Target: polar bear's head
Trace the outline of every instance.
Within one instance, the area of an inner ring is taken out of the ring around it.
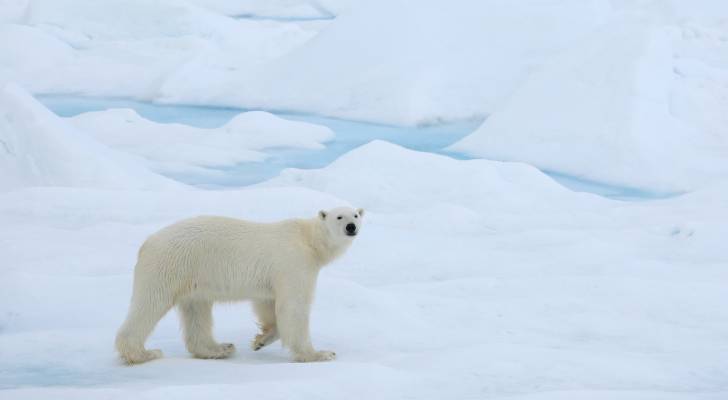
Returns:
[[[358,234],[361,228],[363,220],[364,210],[360,208],[356,209],[345,207],[338,207],[326,211],[324,210],[319,211],[318,217],[325,225],[331,237],[336,238],[351,239]]]

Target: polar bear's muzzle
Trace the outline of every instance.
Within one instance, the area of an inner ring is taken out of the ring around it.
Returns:
[[[350,223],[346,225],[345,229],[348,236],[356,236],[357,232],[357,228],[355,224],[354,223]]]

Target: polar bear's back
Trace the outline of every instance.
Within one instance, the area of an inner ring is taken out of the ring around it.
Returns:
[[[298,225],[303,221],[297,220],[289,220],[273,223],[261,223],[225,217],[213,216],[200,216],[183,220],[168,226],[155,233],[148,238],[143,247],[149,246],[160,247],[184,247],[190,249],[201,247],[208,252],[213,248],[218,247],[240,249],[255,249],[260,250],[264,247],[269,247],[270,243],[300,241]]]
[[[289,220],[273,223],[260,223],[224,217],[210,216],[201,216],[180,221],[164,228],[150,236],[141,248],[135,275],[144,276],[143,281],[154,280],[153,276],[174,277],[175,291],[189,292],[200,291],[211,297],[230,300],[256,293],[261,297],[266,297],[277,274],[286,273],[285,269],[297,263],[306,262],[306,249],[302,236],[304,220]]]
[[[232,244],[238,240],[254,239],[256,235],[263,235],[272,228],[274,224],[257,223],[233,218],[214,216],[200,216],[179,221],[163,228],[150,236],[145,244],[161,246],[178,245],[183,244],[188,245],[210,245],[215,242]]]

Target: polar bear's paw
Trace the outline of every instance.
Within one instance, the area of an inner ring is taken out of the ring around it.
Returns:
[[[163,352],[159,349],[154,349],[146,351],[147,355],[146,354],[147,358],[146,361],[149,361],[163,357]]]
[[[263,347],[268,345],[274,342],[278,339],[278,334],[276,328],[263,328],[261,333],[257,335],[253,340],[251,344],[251,348],[255,351],[259,350]]]
[[[258,334],[253,340],[251,344],[251,348],[255,351],[257,351],[268,344],[267,342],[266,344],[266,335],[264,334]]]
[[[204,349],[193,352],[196,358],[207,359],[223,359],[229,357],[235,353],[235,346],[231,343],[223,343],[215,346],[208,347]]]
[[[161,358],[163,355],[162,351],[158,349],[154,349],[152,350],[144,350],[127,354],[122,354],[122,358],[126,363],[130,365],[144,363],[156,359]]]
[[[336,353],[332,351],[319,351],[311,353],[299,354],[294,355],[294,362],[310,362],[331,361],[336,358]]]

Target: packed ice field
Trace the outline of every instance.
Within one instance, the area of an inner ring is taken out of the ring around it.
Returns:
[[[315,399],[728,400],[728,25],[728,2],[717,0],[469,0],[441,1],[371,0],[0,0],[0,313],[0,395],[1,399],[198,398]],[[185,349],[176,312],[169,312],[150,337],[148,347],[162,349],[166,357],[142,365],[125,367],[114,352],[113,339],[127,312],[138,248],[151,233],[180,219],[198,215],[218,215],[261,221],[314,216],[318,210],[343,205],[366,209],[365,224],[348,253],[320,273],[311,323],[314,346],[337,351],[335,362],[291,364],[288,352],[277,343],[255,353],[248,345],[257,331],[249,303],[220,304],[214,310],[216,339],[237,344],[237,354],[226,360],[195,360]]]

